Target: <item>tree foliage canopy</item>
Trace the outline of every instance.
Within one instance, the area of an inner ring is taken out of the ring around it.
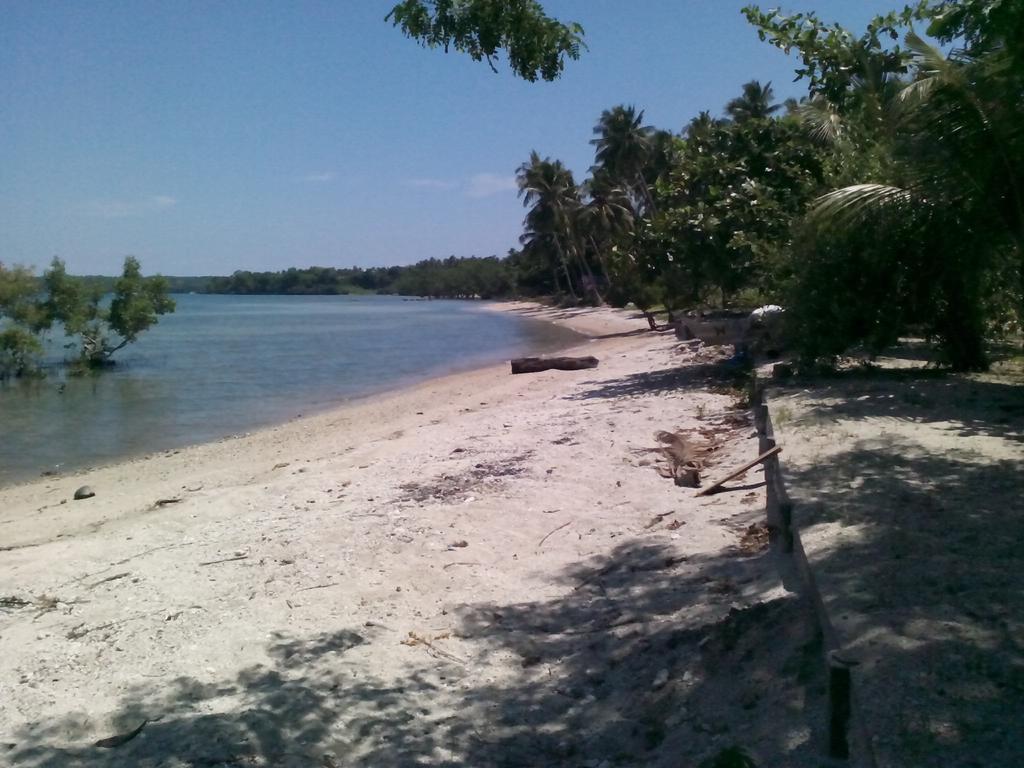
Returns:
[[[795,79],[807,82],[806,98],[787,102],[785,115],[773,101],[771,86],[750,80],[724,107],[722,118],[705,110],[676,134],[646,126],[640,108],[621,105],[603,111],[594,129],[595,163],[581,185],[558,160],[534,154],[520,169],[520,186],[527,204],[521,259],[570,300],[631,301],[643,310],[660,301],[670,312],[738,301],[785,303],[796,348],[807,362],[832,358],[854,345],[875,352],[909,330],[933,337],[943,358],[958,370],[985,367],[985,338],[1024,313],[1024,4],[1018,0],[921,0],[871,20],[863,32],[853,32],[809,12],[787,14],[750,5],[742,10],[762,40],[800,57]],[[919,27],[948,48],[935,48],[914,30]]]
[[[577,60],[584,46],[582,27],[576,23],[564,23],[548,16],[536,0],[403,0],[392,8],[387,18],[408,36],[429,48],[442,47],[446,52],[451,48],[469,55],[475,61],[485,60],[496,72],[495,61],[501,50],[505,51],[509,65],[515,74],[528,81],[557,79],[562,72],[566,58]]]

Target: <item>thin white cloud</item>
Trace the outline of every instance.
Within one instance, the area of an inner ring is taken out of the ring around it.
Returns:
[[[100,199],[87,202],[82,207],[83,212],[90,216],[109,219],[135,217],[170,209],[177,204],[177,200],[171,196],[163,195],[158,195],[140,200],[133,201],[114,199]]]
[[[483,198],[510,191],[518,190],[515,175],[500,175],[489,173],[479,173],[470,178],[465,187],[466,195],[471,198]]]
[[[515,175],[502,175],[490,173],[479,173],[461,181],[430,178],[414,178],[405,180],[403,184],[409,187],[434,190],[461,190],[465,196],[475,199],[484,198],[518,189]]]
[[[302,177],[302,181],[310,183],[326,183],[335,180],[335,173],[327,171],[327,172],[310,173]]]
[[[443,190],[455,189],[459,186],[458,182],[439,179],[427,178],[411,178],[402,183],[406,186],[417,188]]]

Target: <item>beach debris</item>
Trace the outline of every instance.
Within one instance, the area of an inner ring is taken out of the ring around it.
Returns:
[[[719,445],[709,440],[706,435],[701,434],[702,441],[695,441],[693,434],[679,430],[671,432],[660,429],[654,436],[655,440],[662,444],[660,448],[647,449],[660,455],[669,462],[655,467],[661,476],[673,480],[678,487],[699,487],[701,473],[705,467],[708,455],[719,449]]]
[[[511,360],[511,371],[513,375],[520,374],[541,372],[549,370],[576,370],[596,368],[600,361],[594,356],[586,356],[584,357],[566,357],[544,358],[534,357],[520,358]]]
[[[673,510],[668,512],[659,514],[654,516],[648,523],[644,525],[644,529],[649,529],[659,524],[667,517],[676,513],[677,511]]]
[[[297,592],[301,592],[327,588],[340,585],[336,582],[330,582],[306,587],[297,590]]]
[[[475,464],[470,470],[456,474],[444,473],[426,482],[415,482],[403,483],[398,487],[403,493],[389,503],[441,501],[449,503],[470,501],[469,495],[481,487],[496,487],[502,483],[504,479],[521,475],[528,470],[526,464],[533,454],[532,450],[516,454],[512,454],[490,461]]]
[[[249,554],[240,554],[240,555],[208,561],[198,563],[199,566],[206,566],[242,560],[248,558]]]
[[[476,566],[480,563],[469,561],[457,561],[448,563],[441,567],[443,570],[447,570],[452,567],[457,566]]]
[[[727,482],[741,476],[755,466],[780,453],[782,450],[782,446],[775,446],[726,476],[713,483],[707,487],[699,491],[696,495],[701,496],[712,494],[722,489],[722,486]]]
[[[100,580],[88,586],[89,589],[92,589],[102,584],[113,581],[121,579],[129,576],[131,572],[122,572],[107,577]]]
[[[148,723],[150,719],[144,719],[138,726],[130,731],[95,741],[93,746],[101,748],[114,748],[119,747],[137,737]]]
[[[56,609],[61,602],[71,603],[84,602],[79,600],[69,601],[64,601],[55,596],[48,595],[44,593],[37,596],[32,600],[28,601],[15,597],[6,597],[0,598],[0,608],[21,608],[32,606],[38,609],[36,613],[33,617],[33,621],[50,612]]]
[[[753,524],[746,528],[741,537],[739,545],[740,550],[746,554],[754,554],[763,550],[768,546],[770,538],[770,530],[766,523],[761,522]]]
[[[565,528],[570,525],[575,521],[569,520],[554,529],[545,535],[537,544],[537,548],[540,549],[546,540],[555,533]]]
[[[179,497],[172,497],[170,498],[166,498],[158,499],[153,505],[152,509],[160,508],[162,507],[179,503],[183,501],[183,499]]]
[[[463,548],[468,547],[468,542],[465,540],[460,540],[452,542],[448,545],[449,549],[454,548]]]
[[[432,637],[425,635],[421,635],[413,631],[409,631],[406,638],[402,639],[399,643],[411,647],[423,646],[433,656],[447,659],[461,664],[465,664],[464,660],[440,648],[435,645],[436,641],[451,638],[450,632],[444,632]]]
[[[96,495],[92,487],[85,485],[76,489],[73,495],[74,500],[82,500],[94,497]]]

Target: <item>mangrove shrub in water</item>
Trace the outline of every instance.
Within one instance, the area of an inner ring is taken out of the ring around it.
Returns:
[[[105,303],[103,293],[90,287],[81,279],[68,275],[63,260],[55,258],[40,280],[24,267],[5,268],[0,264],[0,376],[21,376],[37,370],[42,351],[41,336],[59,325],[68,341],[65,347],[76,351],[74,362],[81,367],[95,368],[110,364],[114,353],[138,339],[139,335],[156,323],[159,315],[173,312],[176,304],[168,295],[168,285],[163,277],[144,278],[137,258],[126,257],[121,275],[115,282],[110,301]]]

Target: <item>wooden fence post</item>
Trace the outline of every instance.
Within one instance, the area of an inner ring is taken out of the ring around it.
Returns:
[[[847,759],[849,755],[849,723],[852,711],[851,663],[841,660],[833,650],[828,655],[829,687],[829,755],[834,758]]]

